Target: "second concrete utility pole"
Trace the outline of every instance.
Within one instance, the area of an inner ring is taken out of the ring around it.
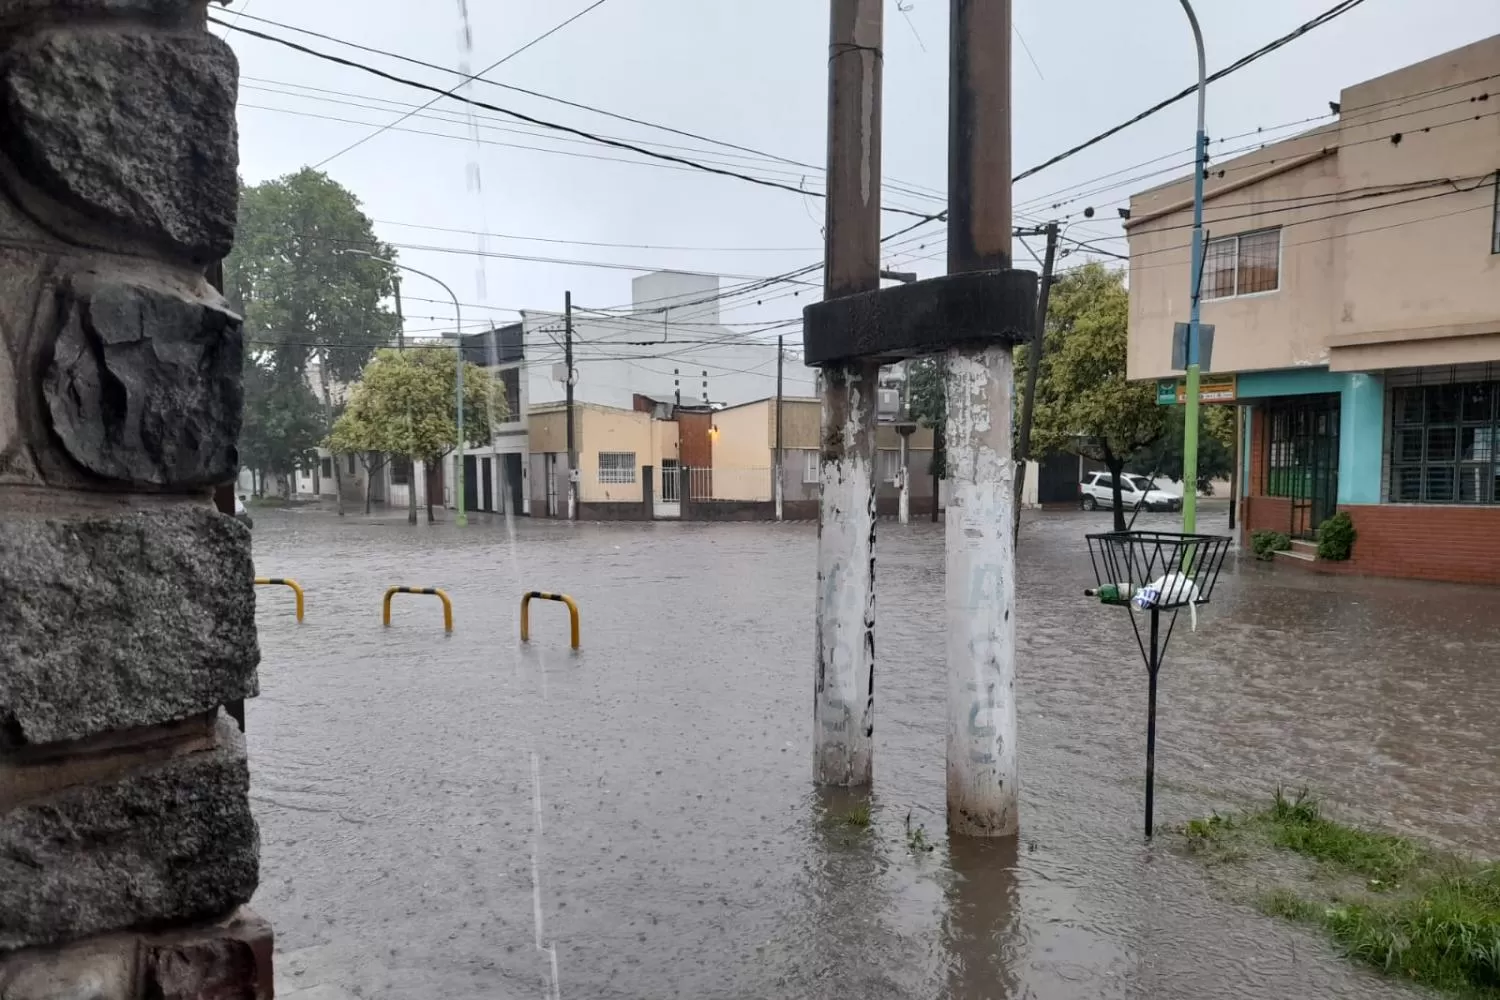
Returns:
[[[573,352],[573,320],[571,292],[565,292],[565,338],[564,345],[565,387],[566,444],[568,455],[568,520],[575,520],[577,516],[579,474],[575,435],[574,385],[576,380],[575,376]]]

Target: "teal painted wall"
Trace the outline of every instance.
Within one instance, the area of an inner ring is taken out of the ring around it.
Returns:
[[[1381,376],[1362,373],[1352,373],[1344,376],[1345,384],[1341,392],[1338,500],[1339,504],[1377,504],[1381,502],[1381,481],[1383,461],[1385,387]]]
[[[1381,502],[1385,415],[1385,387],[1381,376],[1364,373],[1334,373],[1323,367],[1279,371],[1243,373],[1238,376],[1237,393],[1240,400],[1337,392],[1340,396],[1340,425],[1338,485],[1338,503],[1343,504],[1375,504]],[[1248,484],[1249,450],[1248,437],[1245,452],[1245,476]]]

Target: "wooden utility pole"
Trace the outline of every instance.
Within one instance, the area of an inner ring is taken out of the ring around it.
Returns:
[[[1012,533],[1015,473],[1012,456],[1013,356],[1009,343],[980,343],[949,348],[946,353],[947,471],[951,490],[946,521],[946,600],[948,688],[947,749],[947,813],[950,832],[973,836],[1010,836],[1017,833],[1017,763],[1015,690],[1015,559]],[[1012,232],[1010,116],[1011,0],[951,0],[948,274],[1010,269]]]
[[[1030,443],[1039,371],[1045,350],[1045,329],[1060,226],[1055,222],[1050,222],[1044,228],[1047,241],[1039,287],[1036,325],[1028,354],[1028,367],[1018,440],[1013,528],[1013,539],[1018,538],[1021,511],[1028,463],[1031,459]]]
[[[879,363],[862,358],[826,364],[822,370],[819,532],[814,711],[815,781],[824,785],[861,786],[871,783],[874,710],[874,628],[875,454]],[[882,0],[831,0],[824,300],[879,290],[880,261],[881,125],[883,19]]]
[[[783,521],[784,473],[783,423],[784,375],[784,336],[778,336],[778,345],[776,385],[774,464],[773,496],[775,509],[775,520]]]
[[[566,443],[568,455],[568,520],[576,520],[578,501],[578,461],[575,436],[574,384],[575,380],[573,352],[573,320],[571,292],[565,292],[565,337],[564,348],[566,416]]]

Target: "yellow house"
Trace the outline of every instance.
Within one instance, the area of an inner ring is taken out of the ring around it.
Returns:
[[[726,408],[713,414],[713,498],[721,500],[772,500],[776,439],[777,405],[774,397]],[[789,517],[815,516],[818,491],[821,403],[817,398],[792,397],[782,398],[783,440],[783,496]],[[901,467],[901,436],[893,425],[882,424],[877,429],[877,504],[883,513],[894,513],[898,493],[897,474]],[[933,494],[930,466],[933,444],[932,430],[919,427],[910,435],[908,461],[911,503],[913,512],[930,510]]]
[[[578,454],[580,519],[622,516],[617,505],[644,504],[644,468],[676,465],[678,447],[678,422],[656,418],[653,413],[585,403],[574,403],[574,446]],[[532,513],[539,516],[566,516],[567,492],[567,424],[565,403],[544,403],[529,408],[529,448],[531,456]],[[596,509],[597,505],[616,505],[616,509]]]

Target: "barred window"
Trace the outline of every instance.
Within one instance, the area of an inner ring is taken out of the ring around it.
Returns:
[[[612,453],[600,452],[598,458],[598,482],[608,484],[632,484],[636,482],[636,453]]]
[[[1203,300],[1224,298],[1269,292],[1278,290],[1281,242],[1281,228],[1275,228],[1208,241],[1205,248],[1201,293]]]
[[[1500,503],[1500,414],[1497,410],[1500,382],[1477,382],[1446,385],[1398,388],[1392,391],[1392,434],[1390,448],[1391,478],[1389,492],[1391,502],[1489,504]]]
[[[803,481],[806,485],[820,482],[820,452],[815,449],[807,449],[803,451],[804,457],[804,470]]]

